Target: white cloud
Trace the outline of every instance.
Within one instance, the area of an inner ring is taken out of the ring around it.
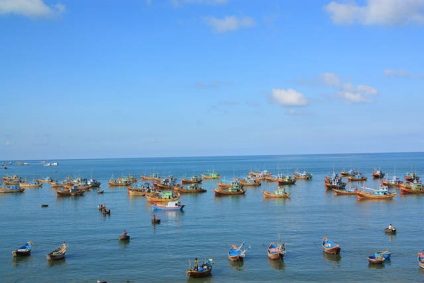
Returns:
[[[226,17],[221,19],[213,17],[205,17],[204,19],[207,24],[212,27],[214,31],[219,32],[235,31],[241,28],[249,27],[254,26],[255,23],[253,19],[249,17],[242,17],[228,16]]]
[[[307,99],[300,93],[292,89],[286,89],[288,90],[280,89],[273,89],[272,92],[272,99],[278,103],[284,106],[304,106],[308,104],[309,103]]]
[[[424,75],[422,74],[412,73],[405,70],[399,69],[388,69],[384,70],[384,75],[388,77],[399,77],[415,79],[424,79]]]
[[[65,6],[59,3],[49,6],[45,4],[43,0],[0,0],[0,14],[14,14],[19,15],[36,18],[37,17],[49,17],[65,12]]]
[[[350,83],[343,82],[337,75],[330,73],[326,73],[320,76],[320,80],[327,86],[332,87],[337,89],[337,96],[342,98],[348,102],[353,103],[368,103],[373,102],[372,97],[379,94],[378,90],[370,86],[366,85],[359,85],[355,86]]]
[[[355,1],[351,1],[343,3],[333,2],[327,4],[324,8],[330,15],[334,23],[341,24],[351,24],[355,23],[367,25],[392,25],[415,24],[424,24],[424,0],[366,0],[364,5],[360,5]]]

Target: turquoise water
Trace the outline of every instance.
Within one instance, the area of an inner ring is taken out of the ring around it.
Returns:
[[[422,177],[424,168],[424,153],[394,153],[390,154],[360,154],[179,158],[70,160],[56,160],[60,166],[45,167],[38,161],[30,161],[30,166],[12,166],[2,171],[3,175],[17,174],[29,180],[50,176],[61,181],[66,177],[93,177],[101,181],[104,194],[89,192],[78,198],[57,198],[55,191],[45,184],[39,189],[28,189],[22,194],[0,194],[0,224],[2,235],[0,246],[0,282],[95,282],[98,278],[112,282],[264,282],[288,281],[292,282],[313,281],[317,282],[340,281],[388,280],[393,281],[424,281],[424,273],[417,264],[417,252],[424,249],[423,228],[424,221],[420,214],[424,201],[424,196],[399,194],[391,201],[357,201],[355,196],[335,196],[324,188],[323,179],[334,170],[338,172],[354,168],[368,176],[367,186],[377,186],[379,181],[373,181],[371,175],[374,168],[379,168],[391,176],[395,174],[402,178],[406,172],[414,171]],[[291,174],[297,169],[310,171],[314,176],[312,181],[299,181],[288,189],[291,193],[291,199],[263,199],[262,190],[275,190],[276,183],[264,183],[259,188],[247,188],[246,196],[226,197],[215,197],[213,193],[217,180],[203,180],[203,186],[209,192],[197,195],[183,195],[181,200],[186,206],[184,212],[156,212],[162,223],[153,227],[150,221],[153,214],[144,197],[129,197],[126,188],[117,187],[109,188],[106,183],[110,178],[131,174],[137,176],[158,172],[161,176],[172,175],[178,178],[215,170],[227,181],[235,177],[244,177],[249,171],[266,169],[275,173]],[[190,280],[184,273],[195,257],[215,259],[211,278]],[[286,245],[287,253],[283,262],[268,261],[266,250],[270,241],[277,241],[279,236]],[[230,263],[227,256],[230,245],[246,242],[249,247],[244,264]],[[369,266],[367,259],[375,250],[392,250],[392,259],[381,266]],[[64,241],[69,244],[65,261],[49,263],[45,255]],[[327,237],[341,246],[341,256],[323,255],[321,244],[322,237]],[[10,252],[28,241],[36,242],[29,258],[13,258]],[[397,236],[387,236],[383,230],[390,222],[398,228]],[[111,216],[103,216],[96,207],[103,202],[111,209]],[[126,244],[120,243],[117,238],[125,228],[132,239]],[[49,204],[43,209],[40,204]]]

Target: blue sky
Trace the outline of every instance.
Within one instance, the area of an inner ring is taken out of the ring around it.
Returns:
[[[424,103],[424,0],[386,0],[348,1],[300,0],[292,1],[270,0],[101,0],[0,0],[0,91],[1,103],[0,160],[37,159],[246,155],[424,151],[423,107]]]

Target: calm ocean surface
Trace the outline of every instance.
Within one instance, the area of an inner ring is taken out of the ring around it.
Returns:
[[[94,191],[77,198],[56,197],[56,192],[46,183],[39,189],[28,189],[22,194],[0,194],[0,282],[95,282],[100,279],[110,282],[277,282],[388,281],[393,282],[424,281],[424,271],[418,267],[417,252],[424,249],[424,218],[420,217],[424,202],[424,195],[398,195],[391,201],[358,201],[355,196],[334,196],[323,184],[324,177],[334,171],[356,169],[368,177],[367,186],[377,186],[379,182],[372,180],[372,171],[378,167],[391,176],[396,175],[403,179],[406,172],[415,172],[424,178],[424,153],[387,153],[383,154],[356,154],[174,158],[68,160],[54,160],[59,166],[43,167],[40,161],[31,161],[29,166],[12,165],[1,172],[3,176],[16,174],[28,180],[47,177],[62,181],[66,177],[92,177],[101,181],[104,194],[98,194]],[[236,177],[245,177],[250,170],[257,171],[267,169],[273,173],[292,174],[296,169],[313,173],[313,181],[299,181],[288,189],[291,193],[291,199],[263,199],[262,190],[274,190],[278,184],[263,182],[261,187],[247,189],[246,196],[226,197],[215,197],[213,191],[217,184],[216,180],[204,180],[203,185],[209,192],[196,195],[182,195],[181,200],[186,206],[184,212],[156,212],[162,223],[153,227],[150,221],[153,214],[144,197],[129,197],[126,187],[108,187],[107,182],[111,177],[119,177],[131,174],[138,177],[156,172],[163,176],[172,175],[179,179],[214,170],[222,175],[222,180],[229,181]],[[195,257],[202,258],[213,258],[215,262],[211,277],[197,280],[187,278],[185,272]],[[287,254],[282,262],[268,260],[266,250],[269,242],[278,240],[279,235],[286,244]],[[249,247],[244,263],[236,264],[229,262],[227,255],[230,245],[245,242]],[[392,250],[391,260],[377,267],[368,264],[367,257],[375,250]],[[68,243],[67,259],[57,262],[48,262],[45,255],[64,241]],[[321,242],[324,235],[342,247],[340,258],[323,254]],[[36,243],[29,258],[13,258],[11,252],[28,241]],[[390,222],[398,228],[397,236],[385,235],[384,229]],[[111,215],[104,217],[96,208],[101,202],[111,209]],[[118,242],[118,237],[125,228],[132,240],[126,244]],[[49,204],[43,209],[40,204]]]

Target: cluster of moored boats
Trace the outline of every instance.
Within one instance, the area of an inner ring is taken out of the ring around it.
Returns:
[[[351,170],[340,172],[340,175],[334,172],[331,176],[325,176],[324,183],[327,189],[333,190],[335,195],[356,195],[359,200],[366,199],[375,199],[388,200],[392,199],[397,193],[388,189],[393,188],[398,188],[402,194],[424,194],[424,187],[420,180],[420,177],[415,173],[406,173],[404,177],[404,182],[395,176],[390,179],[389,178],[383,179],[386,174],[379,170],[375,170],[372,175],[373,179],[381,179],[380,186],[375,188],[363,186],[359,188],[353,185],[349,188],[346,188],[347,183],[342,180],[345,176],[348,182],[366,181],[367,177],[361,173],[352,169]]]

